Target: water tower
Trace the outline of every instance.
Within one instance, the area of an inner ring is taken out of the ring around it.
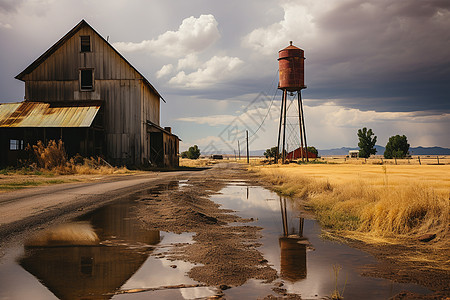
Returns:
[[[301,157],[303,161],[305,155],[308,162],[308,152],[306,151],[307,147],[305,126],[301,93],[301,90],[306,88],[304,81],[304,51],[301,49],[292,45],[292,40],[289,46],[279,51],[279,56],[278,60],[279,64],[279,84],[278,88],[283,91],[278,137],[278,149],[280,149],[280,142],[282,138],[282,163],[285,163],[286,157],[286,122],[287,100],[288,91],[291,95],[297,94],[299,128],[301,145]]]

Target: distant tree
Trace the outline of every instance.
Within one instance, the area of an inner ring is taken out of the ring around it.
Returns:
[[[181,157],[183,158],[194,159],[198,159],[200,156],[200,150],[197,145],[193,145],[195,146],[191,146],[188,150],[181,153]]]
[[[368,129],[365,127],[363,128],[358,130],[357,135],[359,139],[358,147],[360,148],[359,153],[359,157],[366,158],[370,157],[371,154],[375,154],[377,151],[374,147],[376,143],[377,139],[372,130],[373,129]]]
[[[318,150],[313,146],[309,146],[308,148],[307,146],[307,151],[316,155],[317,157],[318,155]]]
[[[280,157],[280,155],[278,151],[278,147],[273,147],[269,149],[266,149],[265,153],[264,151],[264,156],[267,158],[275,158],[276,156]]]
[[[401,135],[396,135],[390,137],[388,142],[385,148],[384,157],[388,159],[393,158],[403,158],[409,155],[409,149],[410,145],[408,143],[407,138],[405,135],[399,136]]]

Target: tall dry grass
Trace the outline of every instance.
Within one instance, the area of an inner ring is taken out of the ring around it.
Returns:
[[[60,139],[58,142],[51,140],[45,145],[42,141],[38,141],[36,145],[26,147],[29,154],[29,159],[23,163],[24,167],[33,169],[34,170],[53,172],[61,175],[74,174],[116,174],[130,172],[126,167],[117,168],[107,164],[104,160],[99,157],[94,158],[92,157],[88,158],[82,157],[78,155],[69,159],[66,153],[63,142]]]
[[[201,168],[209,166],[217,163],[218,161],[207,158],[190,159],[186,158],[180,158],[179,161],[179,166],[183,167],[196,168]]]
[[[428,166],[410,166],[406,165],[390,166],[334,164],[318,165],[278,165],[250,167],[268,182],[274,185],[276,191],[285,195],[297,197],[304,200],[315,212],[319,221],[326,227],[338,231],[344,235],[355,237],[366,241],[391,242],[399,242],[403,239],[416,239],[423,234],[430,233],[436,234],[436,238],[431,242],[436,248],[443,249],[450,247],[449,238],[450,210],[450,165]]]

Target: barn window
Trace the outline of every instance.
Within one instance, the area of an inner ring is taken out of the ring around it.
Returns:
[[[80,89],[83,90],[93,90],[94,88],[93,69],[81,69],[80,72]]]
[[[80,36],[81,42],[81,52],[89,52],[91,51],[90,36]]]
[[[24,144],[23,140],[10,140],[10,150],[23,150],[24,148]]]

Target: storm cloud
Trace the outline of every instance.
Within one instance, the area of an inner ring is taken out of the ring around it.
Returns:
[[[308,88],[302,92],[305,100],[306,119],[312,145],[322,147],[356,146],[355,131],[364,126],[371,126],[378,136],[380,144],[385,143],[390,135],[407,133],[412,146],[450,146],[450,139],[444,129],[450,127],[450,29],[450,2],[445,0],[378,1],[344,0],[282,0],[236,1],[176,0],[168,2],[140,0],[132,2],[99,0],[94,2],[37,0],[8,1],[0,0],[0,52],[0,86],[2,102],[18,101],[23,98],[24,88],[14,77],[80,21],[85,19],[132,63],[143,74],[149,79],[168,102],[162,105],[161,119],[165,125],[170,125],[181,137],[186,145],[218,140],[217,136],[228,121],[238,117],[245,119],[246,108],[261,91],[274,98],[273,115],[277,112],[280,94],[276,94],[277,83],[278,51],[293,41],[295,45],[305,50],[305,80]],[[267,120],[264,126],[266,133],[259,139],[257,147],[264,148],[272,146],[277,127],[276,120]]]

